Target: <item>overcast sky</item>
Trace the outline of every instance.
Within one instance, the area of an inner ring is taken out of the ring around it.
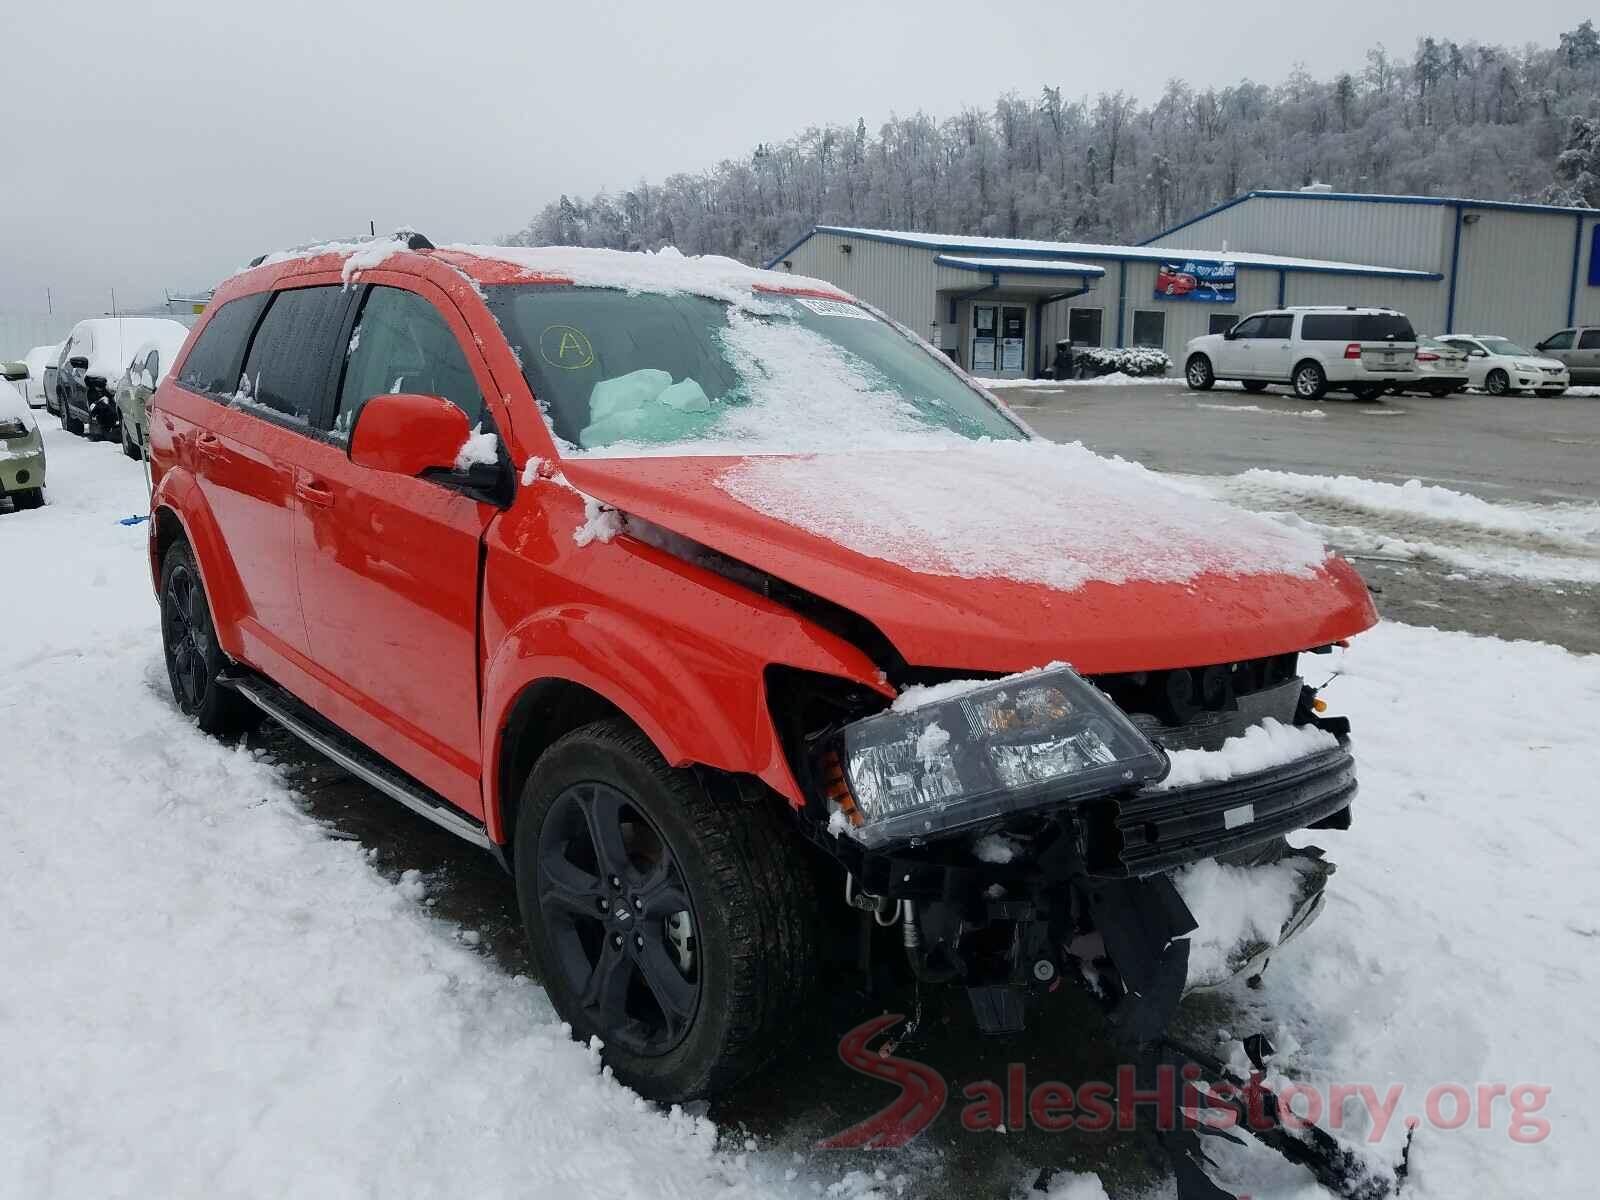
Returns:
[[[878,123],[892,112],[950,115],[966,103],[986,104],[1007,88],[1032,96],[1047,82],[1075,96],[1122,88],[1148,101],[1175,75],[1200,86],[1283,79],[1299,61],[1320,78],[1360,66],[1373,43],[1407,56],[1422,33],[1489,42],[1550,44],[1590,13],[1583,1],[1533,0],[1511,7],[1489,0],[1263,5],[1241,22],[1246,6],[1150,0],[986,5],[967,0],[783,4],[654,0],[443,4],[209,0],[203,3],[14,0],[1,24],[0,311],[42,311],[49,285],[58,310],[100,307],[159,299],[162,288],[204,287],[266,249],[410,223],[436,240],[485,240],[519,228],[561,191],[583,194],[703,167],[823,121]]]

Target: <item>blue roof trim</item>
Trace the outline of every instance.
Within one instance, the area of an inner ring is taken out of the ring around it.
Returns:
[[[764,269],[770,270],[776,268],[779,264],[813,236],[818,229],[814,227],[802,235],[774,258],[765,264]]]
[[[1064,255],[1114,261],[1154,262],[1148,255],[1119,253],[1108,247],[1096,247],[1091,251],[1066,249],[1065,245],[1051,250],[1007,247],[976,247],[963,243],[923,240],[941,236],[932,234],[913,237],[890,232],[818,225],[795,246],[816,234],[826,234],[862,240],[909,246],[925,250],[971,256],[986,255],[1023,259],[1032,258],[1057,259]],[[1290,264],[1241,262],[1231,258],[1224,252],[1199,252],[1185,251],[1182,257],[1199,262],[1235,262],[1237,269],[1412,279],[1418,281],[1438,281],[1444,278],[1442,274],[1397,267],[1323,266]]]
[[[1259,189],[1235,197],[1137,243],[1142,246],[1147,246],[1221,212],[1255,198],[1340,201],[1362,203],[1443,207],[1454,206],[1460,209],[1474,209],[1568,215],[1593,211],[1574,207],[1510,201],[1479,200],[1463,197],[1437,197],[1335,192],[1314,192]]]
[[[935,264],[980,273],[1057,275],[1102,278],[1106,273],[1104,268],[1086,264],[1080,267],[1070,268],[1042,265],[979,265],[969,262],[962,262],[944,254],[935,253]]]

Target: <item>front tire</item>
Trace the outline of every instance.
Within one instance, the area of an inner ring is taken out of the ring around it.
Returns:
[[[61,406],[60,420],[62,427],[66,432],[79,436],[83,436],[85,431],[84,421],[70,416],[70,411],[64,401]]]
[[[218,681],[226,661],[217,638],[201,576],[191,547],[181,539],[170,546],[162,559],[161,588],[161,620],[164,654],[175,699],[182,713],[194,719],[203,731],[217,736],[242,732],[260,723],[262,713],[237,693]]]
[[[1215,377],[1211,362],[1206,355],[1198,353],[1190,357],[1185,368],[1185,376],[1188,387],[1192,390],[1206,391],[1212,388],[1215,382]]]
[[[1352,387],[1352,393],[1357,400],[1363,402],[1372,402],[1381,398],[1385,390],[1384,386],[1379,384],[1365,384]]]
[[[522,790],[514,847],[514,871],[522,917],[541,982],[577,1040],[602,1039],[605,1060],[620,1080],[654,1101],[682,1101],[718,1092],[758,1069],[778,1047],[804,1007],[814,969],[816,899],[804,854],[773,809],[739,795],[714,801],[694,773],[670,768],[647,738],[623,720],[590,723],[560,738],[538,761]]]
[[[142,456],[138,446],[134,440],[130,437],[126,421],[122,421],[121,426],[121,438],[123,452],[127,457],[136,461],[140,460]]]
[[[44,505],[44,493],[43,488],[31,488],[22,490],[9,494],[17,511],[36,509]]]
[[[1296,396],[1302,400],[1311,401],[1320,399],[1327,392],[1327,380],[1323,369],[1314,361],[1306,360],[1295,367],[1292,379],[1293,386]]]
[[[1488,393],[1495,396],[1504,396],[1511,392],[1509,377],[1505,371],[1497,369],[1489,372],[1485,380],[1485,387]]]

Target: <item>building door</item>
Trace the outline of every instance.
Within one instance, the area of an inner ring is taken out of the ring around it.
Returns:
[[[971,359],[973,375],[1019,379],[1026,374],[1027,354],[1027,308],[1019,305],[974,304],[973,309],[973,339]]]

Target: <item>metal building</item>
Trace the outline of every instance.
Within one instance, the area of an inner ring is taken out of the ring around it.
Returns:
[[[1380,304],[1405,310],[1420,333],[1495,332],[1530,344],[1574,324],[1600,322],[1600,211],[1452,198],[1343,194],[1315,185],[1298,192],[1258,191],[1232,200],[1133,247],[817,226],[767,265],[835,283],[890,313],[981,377],[1037,377],[1050,365],[1056,340],[1070,337],[1075,346],[1149,346],[1165,349],[1177,364],[1188,338],[1225,329],[1249,312],[1286,304]]]

